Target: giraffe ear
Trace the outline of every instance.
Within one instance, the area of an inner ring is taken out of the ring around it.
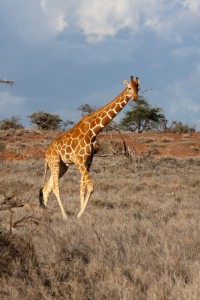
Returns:
[[[127,80],[123,80],[123,82],[128,88],[128,81]]]

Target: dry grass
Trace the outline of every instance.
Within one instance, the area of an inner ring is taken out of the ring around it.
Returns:
[[[94,183],[95,190],[83,216],[77,221],[76,217],[79,210],[79,185],[80,177],[78,172],[73,166],[61,181],[61,194],[68,217],[68,222],[63,222],[60,210],[54,196],[50,197],[48,214],[39,209],[37,196],[43,173],[43,160],[35,160],[16,162],[5,162],[1,164],[0,179],[0,299],[112,299],[170,299],[192,300],[200,299],[200,180],[199,173],[200,159],[185,159],[179,160],[172,158],[153,159],[149,157],[138,160],[129,166],[124,158],[117,156],[103,158],[95,157],[91,173]]]

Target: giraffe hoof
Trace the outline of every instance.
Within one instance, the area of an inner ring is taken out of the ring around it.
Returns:
[[[63,220],[66,221],[67,221],[67,216],[65,215],[63,215]]]
[[[80,211],[77,216],[77,219],[79,219],[83,213],[83,211]]]

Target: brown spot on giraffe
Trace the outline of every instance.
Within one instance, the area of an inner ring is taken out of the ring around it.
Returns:
[[[81,173],[80,194],[80,204],[81,208],[77,218],[79,218],[83,213],[93,190],[93,184],[91,179],[89,173],[93,158],[99,148],[96,138],[98,134],[122,109],[126,105],[131,98],[134,102],[138,100],[139,82],[138,76],[135,81],[132,75],[130,78],[130,84],[128,81],[124,81],[126,88],[114,99],[105,105],[89,115],[84,117],[71,129],[63,134],[52,142],[46,151],[45,158],[45,168],[44,181],[46,176],[47,168],[49,168],[51,173],[49,180],[40,190],[39,198],[41,207],[46,207],[47,205],[48,199],[52,191],[55,195],[58,201],[62,213],[63,219],[67,219],[67,217],[61,201],[59,187],[59,180],[67,171],[69,164],[75,164]]]

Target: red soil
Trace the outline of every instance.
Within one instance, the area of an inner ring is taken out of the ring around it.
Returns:
[[[151,155],[158,157],[162,156],[165,157],[200,157],[200,132],[183,134],[177,133],[140,133],[142,134],[124,132],[120,133],[116,132],[104,132],[99,134],[98,140],[104,149],[106,144],[109,149],[117,147],[116,153],[123,149],[123,140],[124,140],[128,148],[138,155],[147,151],[151,152]],[[7,160],[24,160],[33,158],[35,159],[44,157],[44,153],[47,147],[53,139],[61,133],[55,132],[47,132],[25,129],[23,130],[18,130],[0,131],[0,161]]]

